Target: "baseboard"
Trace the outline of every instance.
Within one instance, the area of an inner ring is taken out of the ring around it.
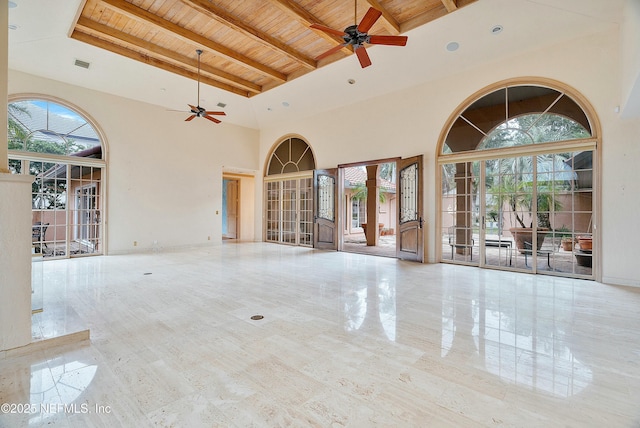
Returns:
[[[608,276],[602,276],[602,283],[612,285],[616,285],[634,287],[640,287],[640,280],[635,280],[624,278],[619,278]]]
[[[89,344],[90,338],[90,330],[86,329],[81,331],[51,338],[34,341],[24,346],[10,349],[0,352],[0,359],[5,359],[28,354],[35,352],[53,349],[54,348],[70,345],[83,344]]]

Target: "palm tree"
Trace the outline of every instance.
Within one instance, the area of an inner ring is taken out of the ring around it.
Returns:
[[[487,180],[487,186],[493,196],[495,205],[492,207],[501,213],[506,203],[515,218],[515,222],[522,228],[533,228],[533,156],[527,156],[508,159],[493,165],[498,169],[497,176],[499,183],[491,186]],[[562,210],[562,205],[557,198],[557,193],[567,187],[564,177],[555,177],[560,172],[565,171],[567,167],[564,163],[565,158],[552,154],[537,155],[538,174],[536,186],[536,214],[539,228],[551,228],[550,219],[550,212]],[[528,227],[524,222],[524,215],[526,211],[531,217],[531,222]]]

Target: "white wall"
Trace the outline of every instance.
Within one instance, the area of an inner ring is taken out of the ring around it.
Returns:
[[[627,0],[625,5],[621,35],[622,71],[622,104],[621,106],[623,117],[637,116],[640,112],[640,49],[638,49],[638,40],[640,40],[640,1],[636,0]]]
[[[222,173],[223,165],[252,170],[258,169],[258,131],[225,123],[217,125],[205,120],[184,121],[188,113],[172,112],[159,107],[10,70],[9,75],[9,94],[26,93],[38,93],[61,98],[75,105],[90,115],[101,128],[106,137],[108,150],[108,166],[107,253],[118,253],[187,246],[217,244],[221,243]]]
[[[638,137],[640,133],[640,119],[622,121],[614,109],[621,104],[620,36],[617,30],[589,36],[496,62],[489,63],[461,73],[452,73],[448,78],[304,119],[276,125],[261,132],[260,161],[262,165],[272,145],[285,134],[299,133],[313,146],[318,168],[330,168],[339,164],[398,156],[406,157],[418,154],[425,155],[425,206],[427,234],[426,258],[430,262],[436,262],[435,235],[436,198],[440,194],[435,190],[436,170],[436,148],[439,136],[449,116],[467,97],[491,84],[508,78],[536,76],[558,80],[574,88],[594,106],[602,127],[603,190],[602,241],[603,280],[614,283],[640,285],[640,269],[628,250],[632,239],[640,238],[640,230],[632,226],[640,209],[640,198],[629,196],[640,194],[640,182],[637,178],[637,163],[640,158]],[[615,237],[623,234],[628,245],[621,246]],[[359,120],[354,120],[354,112],[358,112]],[[256,222],[256,229],[262,226]]]

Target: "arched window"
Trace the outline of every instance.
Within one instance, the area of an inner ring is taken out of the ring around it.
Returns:
[[[450,129],[442,148],[442,154],[491,149],[590,138],[592,134],[591,125],[583,109],[566,93],[553,88],[529,85],[519,85],[500,88],[483,96],[469,105],[455,120]]]
[[[296,137],[290,137],[281,142],[272,153],[266,173],[266,175],[271,175],[300,172],[301,171],[307,171],[315,169],[315,160],[311,149],[307,143],[301,139]]]
[[[273,242],[304,246],[313,246],[313,171],[315,167],[315,159],[311,148],[303,139],[296,137],[289,137],[282,140],[271,153],[265,172],[265,240]]]
[[[593,110],[579,94],[559,83],[544,79],[537,83],[513,80],[497,84],[469,98],[451,118],[441,139],[438,161],[441,193],[439,222],[442,238],[441,261],[593,279],[598,253],[591,244],[597,237],[596,221],[598,217],[594,197],[597,193],[597,155],[598,129]]]
[[[104,199],[103,173],[106,166],[103,156],[103,140],[100,133],[85,115],[62,101],[30,97],[12,97],[8,106],[8,145],[9,167],[13,173],[29,174],[35,177],[32,186],[32,239],[34,251],[50,258],[70,257],[76,255],[103,254],[103,225]]]
[[[64,156],[77,156],[102,159],[102,144],[98,133],[85,117],[77,112],[63,105],[46,100],[26,99],[12,102],[8,105],[8,138],[9,150],[54,154]]]

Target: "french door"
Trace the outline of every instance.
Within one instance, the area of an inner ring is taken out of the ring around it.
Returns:
[[[99,197],[96,182],[76,189],[75,218],[75,240],[89,252],[94,252],[98,244],[99,234]]]
[[[314,194],[315,210],[314,217],[315,221],[314,234],[314,247],[321,249],[337,250],[338,246],[338,218],[337,213],[338,179],[338,168],[323,170],[314,170]]]
[[[396,239],[396,258],[422,262],[424,257],[423,220],[423,193],[422,189],[423,159],[421,155],[410,158],[402,159],[397,162],[398,180],[397,190],[398,194],[397,212],[398,233]]]
[[[266,218],[265,231],[265,241],[272,242],[303,246],[313,246],[313,190],[311,177],[266,181],[265,186]]]
[[[29,174],[35,177],[32,186],[32,240],[33,250],[46,258],[64,258],[78,256],[102,254],[103,209],[102,186],[103,167],[79,164],[74,164],[46,159],[35,159],[31,156],[14,155],[10,159],[11,166],[15,173]]]
[[[533,154],[524,156],[498,157],[441,164],[442,196],[440,220],[442,241],[441,261],[468,264],[485,267],[586,278],[593,278],[594,254],[592,245],[594,228],[593,195],[593,150]]]

